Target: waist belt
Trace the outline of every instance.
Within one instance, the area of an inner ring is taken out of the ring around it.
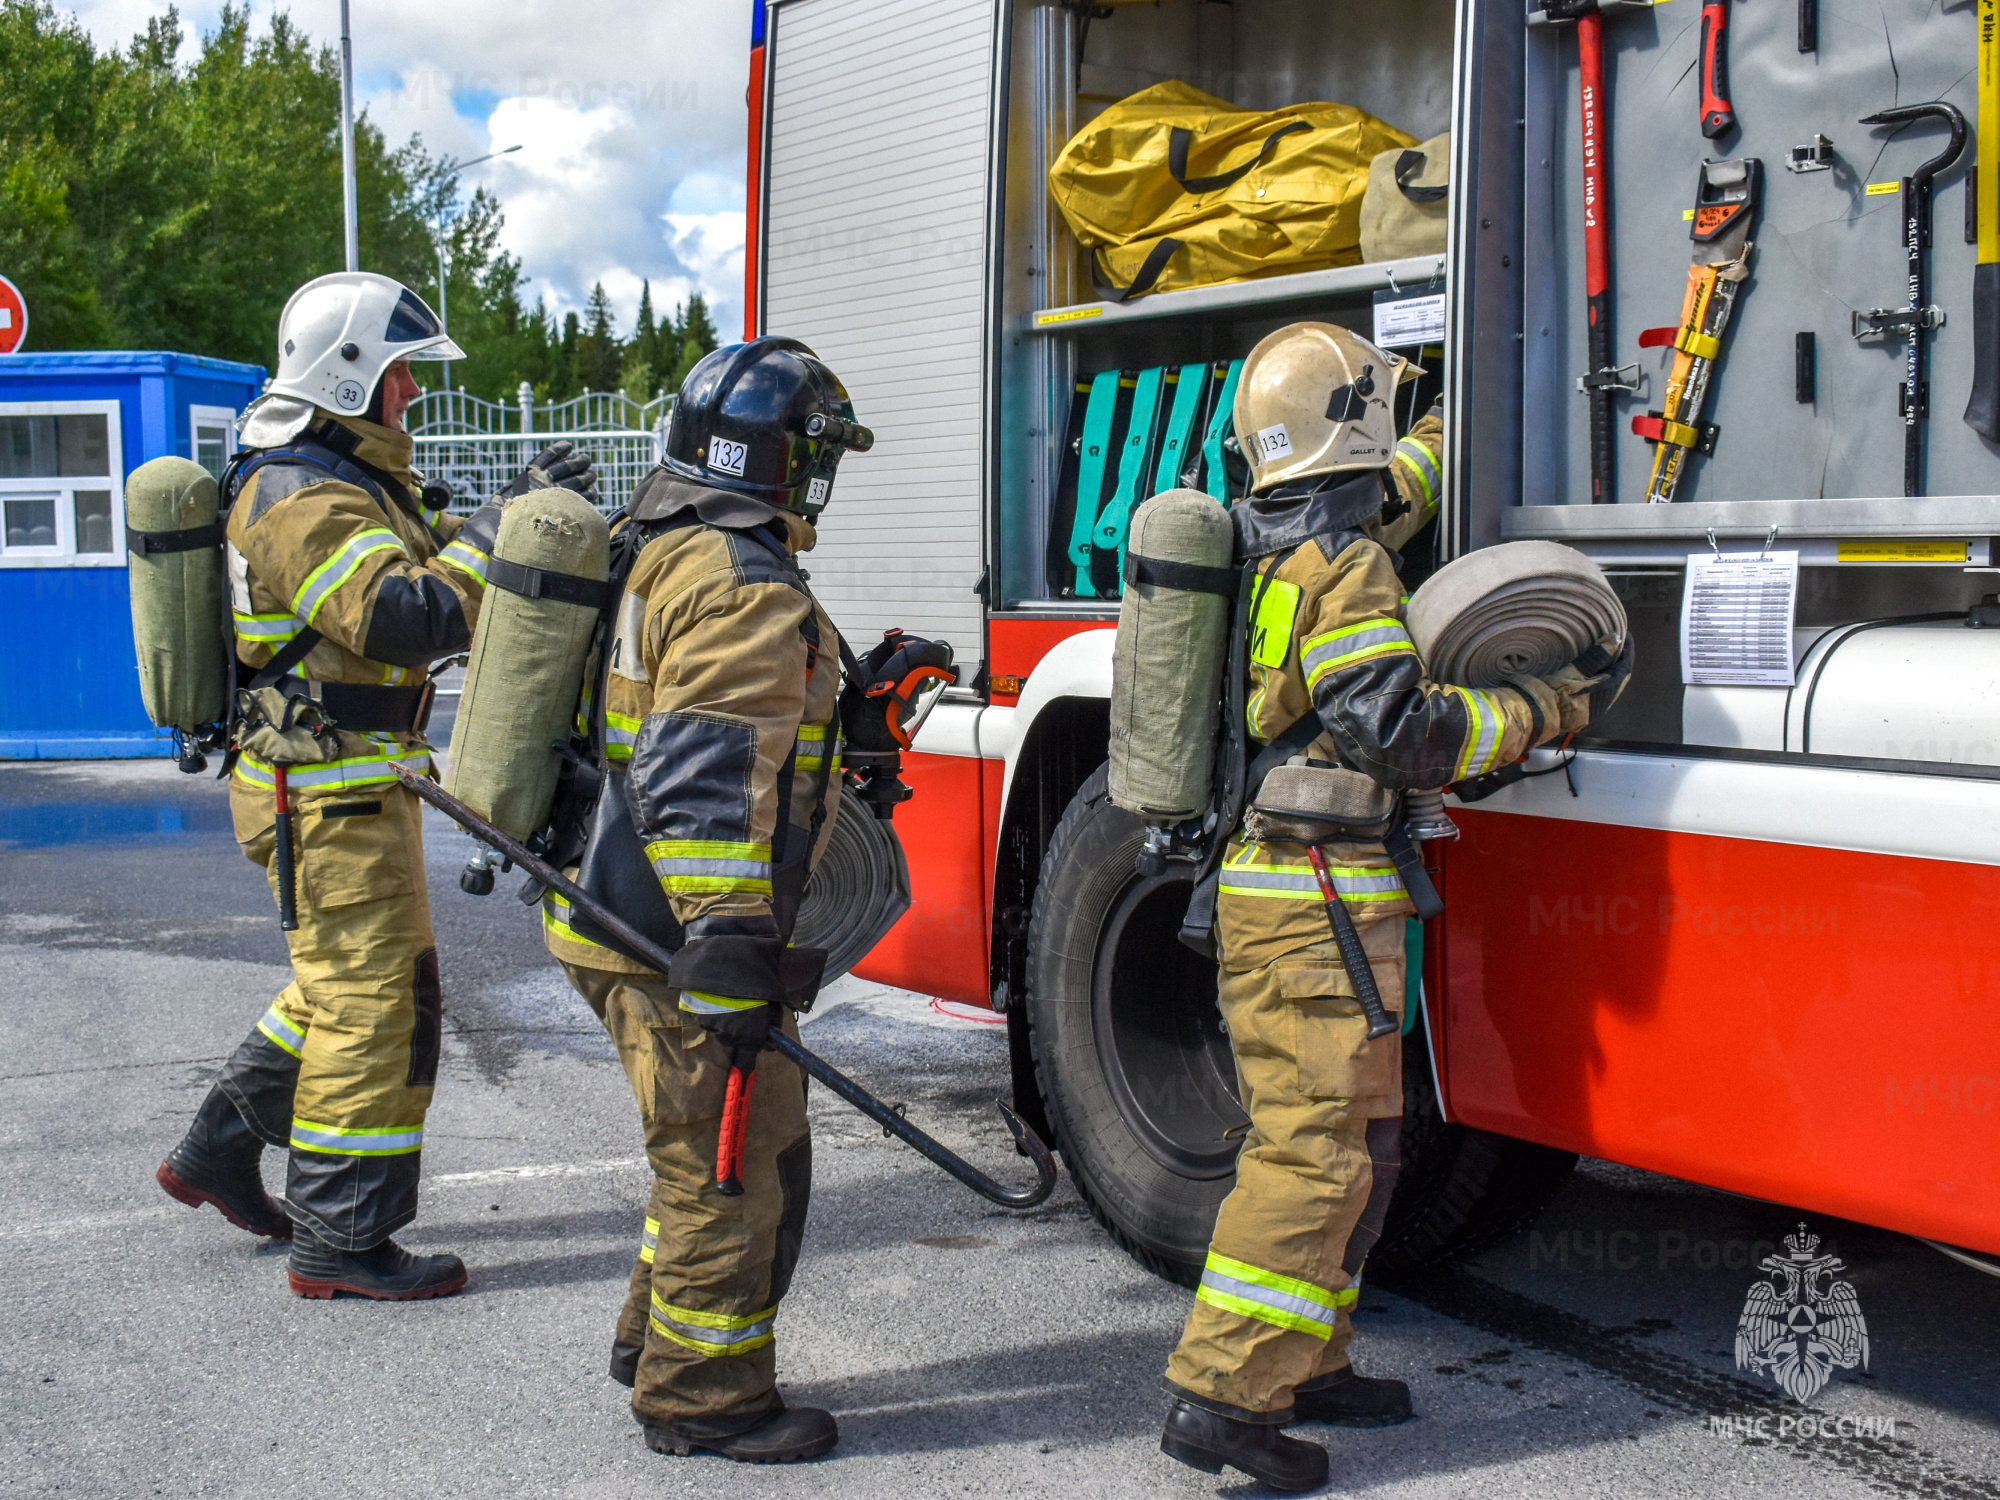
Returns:
[[[338,729],[360,733],[421,733],[427,726],[436,691],[433,680],[411,687],[323,682],[285,676],[275,684],[288,696],[307,696],[320,706]]]

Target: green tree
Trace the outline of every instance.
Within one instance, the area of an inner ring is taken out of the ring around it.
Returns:
[[[631,398],[642,401],[651,400],[661,383],[657,369],[661,344],[660,331],[656,321],[650,293],[650,283],[642,281],[642,292],[632,339],[628,342],[619,379],[619,389]]]
[[[604,286],[600,282],[594,285],[587,303],[582,337],[577,346],[576,361],[577,376],[585,390],[607,392],[618,388],[623,349],[616,335],[614,313]]]

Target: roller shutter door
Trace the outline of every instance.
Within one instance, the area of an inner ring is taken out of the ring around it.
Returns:
[[[984,611],[973,591],[982,571],[981,447],[989,123],[995,25],[994,0],[792,0],[773,9],[764,242],[763,331],[802,338],[842,377],[860,419],[878,434],[874,451],[846,456],[814,551],[805,560],[815,593],[860,651],[890,625],[954,643],[967,681],[983,655]]]

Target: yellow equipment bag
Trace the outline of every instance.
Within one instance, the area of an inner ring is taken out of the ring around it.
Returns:
[[[1266,113],[1240,109],[1180,81],[1170,79],[1106,108],[1068,142],[1049,171],[1050,191],[1079,242],[1091,252],[1093,278],[1104,298],[1121,302],[1154,290],[1170,290],[1359,263],[1360,211],[1372,158],[1385,151],[1416,145],[1416,140],[1353,106],[1309,101]]]

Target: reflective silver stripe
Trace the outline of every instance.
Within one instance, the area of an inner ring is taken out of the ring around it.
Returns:
[[[1279,866],[1224,864],[1218,888],[1225,893],[1255,896],[1273,896],[1322,899],[1317,879],[1310,866],[1283,865]],[[1329,866],[1336,891],[1345,899],[1361,901],[1395,900],[1406,894],[1401,878],[1395,870],[1366,867]]]
[[[656,858],[651,862],[655,871],[663,880],[708,876],[768,880],[771,875],[769,862],[742,860],[667,858]]]
[[[716,1314],[667,1305],[655,1291],[650,1298],[650,1327],[667,1338],[703,1353],[718,1357],[745,1353],[772,1343],[776,1307],[747,1316]]]
[[[725,997],[690,991],[683,991],[679,1002],[680,1008],[694,1014],[703,1015],[732,1015],[755,1009],[768,1002]]]
[[[237,613],[233,615],[235,634],[240,640],[273,643],[287,643],[306,627],[305,622],[289,614],[258,615]]]
[[[641,1248],[638,1258],[649,1264],[655,1260],[660,1224],[656,1218],[648,1217],[644,1222]]]
[[[420,750],[349,758],[325,764],[288,767],[288,787],[293,790],[323,787],[342,788],[396,781],[390,763],[400,764],[419,774],[430,772],[431,764],[428,753]],[[272,767],[246,752],[239,760],[234,773],[251,785],[268,788],[275,786]]]
[[[488,554],[462,541],[454,540],[443,548],[439,555],[440,561],[449,563],[474,576],[484,584],[487,579]]]
[[[393,1155],[413,1153],[421,1148],[424,1131],[421,1125],[382,1128],[350,1129],[293,1119],[290,1144],[293,1148],[329,1154],[360,1155]]]
[[[1395,450],[1395,457],[1409,466],[1421,487],[1426,508],[1436,507],[1440,483],[1439,471],[1428,446],[1418,439],[1407,437],[1398,441]]]
[[[1382,655],[1402,653],[1415,654],[1414,642],[1403,625],[1393,620],[1379,619],[1347,627],[1306,640],[1302,653],[1302,663],[1309,689],[1329,672],[1350,663]]]
[[[306,1034],[293,1025],[273,1004],[259,1021],[257,1029],[275,1044],[296,1057],[301,1056]]]
[[[292,601],[293,613],[310,625],[327,597],[351,577],[366,557],[377,551],[392,550],[403,553],[402,542],[391,532],[382,528],[369,528],[354,535],[335,553],[310,574]]]
[[[1455,686],[1449,689],[1465,702],[1471,730],[1462,753],[1455,780],[1492,770],[1497,757],[1504,728],[1505,720],[1496,695],[1480,690]]]
[[[1326,1328],[1330,1334],[1336,1310],[1327,1304],[1237,1279],[1212,1269],[1205,1269],[1199,1284],[1203,1290],[1215,1292],[1283,1314],[1289,1314],[1291,1318]],[[1278,1326],[1296,1326],[1287,1319]]]

